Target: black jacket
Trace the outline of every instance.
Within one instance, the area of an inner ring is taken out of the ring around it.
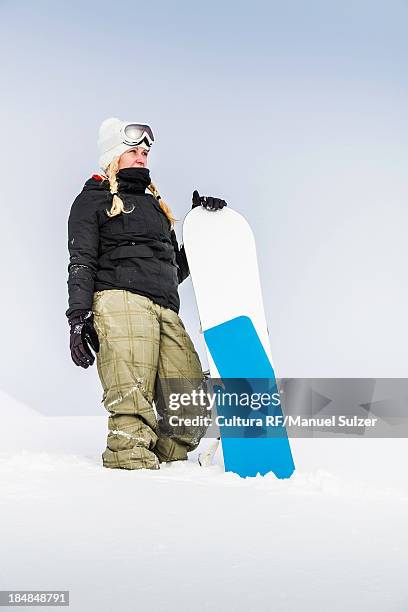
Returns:
[[[190,274],[183,246],[179,249],[175,233],[155,197],[145,191],[150,182],[149,168],[124,168],[117,173],[119,195],[124,202],[125,210],[130,210],[110,219],[105,210],[110,210],[113,197],[109,190],[109,182],[96,175],[86,181],[83,189],[72,204],[68,222],[68,247],[70,256],[68,284],[69,304],[66,316],[79,309],[92,309],[94,291],[109,289],[125,289],[148,297],[158,304],[172,309],[178,313],[180,304],[177,286]]]

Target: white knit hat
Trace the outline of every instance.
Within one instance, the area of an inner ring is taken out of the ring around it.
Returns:
[[[99,164],[101,168],[104,172],[109,165],[116,156],[119,156],[127,150],[134,149],[136,145],[131,145],[123,143],[123,134],[122,129],[128,122],[113,117],[104,120],[99,129],[98,145],[100,153]],[[145,139],[144,141],[136,146],[150,150],[150,147]]]

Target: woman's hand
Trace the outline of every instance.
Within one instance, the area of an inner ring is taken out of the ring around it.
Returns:
[[[216,198],[209,196],[200,196],[197,190],[194,190],[192,198],[192,208],[194,208],[201,205],[208,210],[213,210],[215,211],[221,209],[228,204],[222,199]]]
[[[70,347],[72,359],[76,365],[87,368],[94,363],[95,358],[89,347],[89,344],[96,353],[100,349],[98,336],[93,324],[93,311],[78,310],[73,312],[69,319],[70,329]]]

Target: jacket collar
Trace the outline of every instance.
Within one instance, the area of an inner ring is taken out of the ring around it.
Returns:
[[[118,187],[118,192],[123,191],[138,194],[144,194],[146,189],[151,182],[150,173],[148,168],[139,167],[123,168],[117,173]]]

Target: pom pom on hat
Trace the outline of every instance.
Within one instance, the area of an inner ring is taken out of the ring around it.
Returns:
[[[99,129],[99,136],[103,135],[104,131],[112,126],[119,126],[119,129],[123,123],[119,118],[113,117],[104,120],[101,125]]]

